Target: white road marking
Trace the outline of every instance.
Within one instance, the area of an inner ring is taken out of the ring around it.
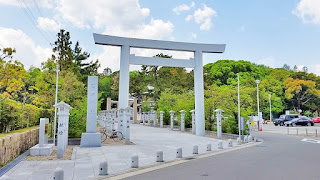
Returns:
[[[302,141],[312,143],[319,143],[320,145],[320,140],[312,139],[307,139],[305,138],[300,141]]]

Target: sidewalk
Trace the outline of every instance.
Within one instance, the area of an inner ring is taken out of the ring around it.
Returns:
[[[131,126],[131,141],[136,145],[118,146],[104,146],[97,148],[84,148],[76,147],[73,151],[72,160],[33,161],[22,161],[5,174],[12,180],[16,179],[19,180],[40,180],[52,178],[53,172],[58,166],[64,169],[64,175],[66,180],[72,179],[76,180],[87,179],[93,179],[106,176],[99,176],[99,163],[103,161],[108,161],[108,170],[110,175],[127,172],[132,169],[131,166],[131,155],[139,155],[139,167],[145,167],[157,164],[156,159],[156,152],[162,149],[165,163],[176,159],[176,149],[180,147],[183,149],[183,157],[187,157],[192,156],[193,146],[198,144],[199,150],[199,154],[206,153],[206,145],[210,143],[212,147],[212,151],[218,151],[218,140],[216,139],[205,137],[201,137],[186,133],[182,133],[178,131],[170,131],[169,129],[149,127],[141,125],[133,124]],[[223,148],[228,148],[226,140],[224,141]],[[236,142],[232,144],[236,147]]]

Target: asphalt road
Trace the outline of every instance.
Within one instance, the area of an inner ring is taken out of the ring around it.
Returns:
[[[192,160],[189,162],[165,168],[160,169],[143,174],[133,176],[126,179],[134,180],[153,179],[162,179],[160,180],[171,179],[177,180],[181,179],[185,180],[190,179],[196,180],[201,179],[246,180],[320,180],[320,144],[316,144],[307,142],[302,142],[303,137],[299,137],[277,134],[265,133],[259,132],[254,136],[264,139],[264,143],[250,147],[205,158]]]

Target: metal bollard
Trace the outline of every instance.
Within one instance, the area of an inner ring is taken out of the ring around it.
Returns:
[[[5,175],[4,175],[0,177],[0,180],[10,180],[9,176]]]
[[[317,138],[317,129],[315,129],[315,132]]]
[[[241,138],[239,136],[237,139],[237,145],[241,145]]]
[[[296,135],[298,135],[298,129],[297,127]]]
[[[100,161],[99,168],[99,175],[108,175],[108,163],[105,161],[101,162]]]
[[[207,144],[207,151],[211,151],[211,144]]]
[[[163,162],[163,151],[158,151],[157,154],[157,158],[156,162]]]
[[[306,136],[308,136],[308,129],[306,127]]]
[[[220,139],[218,142],[218,149],[223,149],[223,143]]]
[[[131,168],[138,168],[139,164],[139,160],[138,155],[135,155],[131,157],[131,163],[132,161]]]
[[[193,147],[193,154],[198,154],[198,146],[196,145],[194,146]]]
[[[178,148],[176,151],[176,158],[182,158],[182,148]]]
[[[64,172],[62,168],[59,167],[55,169],[54,172],[53,179],[56,180],[63,180],[64,178]]]
[[[244,136],[244,142],[247,143],[248,143],[248,136]]]
[[[228,147],[233,147],[233,143],[231,139],[229,139],[228,142]]]

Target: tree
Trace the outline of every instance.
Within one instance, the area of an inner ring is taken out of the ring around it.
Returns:
[[[303,108],[309,101],[315,98],[319,98],[320,96],[320,90],[316,88],[316,85],[314,81],[308,80],[292,79],[294,78],[289,77],[284,81],[285,87],[285,98],[291,102],[295,111],[299,111],[298,110]]]
[[[57,39],[54,43],[54,45],[53,52],[58,54],[57,60],[59,65],[60,70],[67,70],[72,68],[73,66],[73,59],[71,46],[72,42],[70,40],[70,33],[65,31],[64,29],[61,29],[59,33],[57,35]]]

